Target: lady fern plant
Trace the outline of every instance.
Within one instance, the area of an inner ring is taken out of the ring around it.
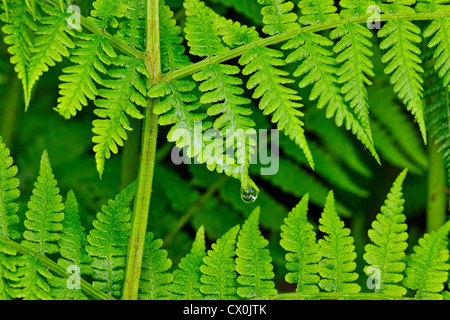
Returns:
[[[153,184],[160,126],[168,126],[167,141],[186,151],[187,157],[215,172],[234,178],[239,182],[243,200],[254,201],[260,191],[253,166],[257,143],[253,137],[258,129],[258,111],[285,135],[281,139],[283,170],[291,168],[291,178],[297,178],[292,159],[303,164],[349,192],[364,195],[364,191],[354,185],[317,141],[323,138],[336,148],[343,146],[341,157],[351,164],[352,149],[338,137],[346,131],[360,143],[378,166],[384,162],[381,154],[402,164],[411,161],[376,149],[389,150],[388,138],[381,125],[399,134],[393,123],[396,111],[371,114],[369,94],[375,85],[376,66],[380,64],[391,91],[409,114],[425,145],[432,138],[447,173],[447,189],[450,182],[448,85],[450,60],[450,5],[448,0],[391,0],[381,1],[341,0],[338,5],[332,0],[258,0],[260,14],[248,16],[251,21],[260,18],[257,25],[246,26],[246,20],[218,14],[211,4],[198,0],[184,0],[183,8],[174,14],[170,0],[95,0],[79,15],[70,1],[38,0],[4,0],[1,21],[10,60],[23,88],[26,109],[32,109],[35,87],[49,69],[64,60],[54,110],[67,120],[93,106],[92,140],[97,172],[103,178],[108,160],[131,140],[132,130],[142,127],[139,169],[136,176],[96,214],[88,234],[80,219],[80,209],[74,190],[61,197],[47,151],[42,154],[39,173],[24,215],[19,220],[19,179],[8,148],[0,139],[0,297],[7,299],[337,299],[440,299],[448,297],[448,238],[450,223],[445,221],[418,241],[409,256],[402,190],[407,171],[400,172],[368,233],[370,243],[363,249],[364,273],[358,272],[356,240],[341,214],[350,212],[331,191],[326,191],[319,179],[310,178],[311,193],[302,191],[301,200],[287,215],[278,230],[280,249],[285,250],[285,282],[296,288],[294,293],[284,293],[276,283],[272,240],[268,241],[260,227],[263,212],[259,207],[247,215],[244,222],[233,225],[207,249],[207,230],[203,225],[197,228],[191,250],[174,267],[162,240],[151,232],[151,195],[161,186]],[[324,207],[316,224],[311,223],[307,215],[309,200]],[[312,104],[336,124],[330,128],[312,111],[306,112]],[[274,177],[262,177],[289,190],[286,176],[281,183]],[[368,23],[372,18],[373,8],[380,10],[374,25]],[[425,63],[431,64],[434,71],[425,78]],[[354,171],[371,175],[364,167],[354,165]],[[425,62],[423,51],[432,50]],[[425,165],[419,154],[413,159]],[[221,138],[227,148],[220,148]],[[308,132],[308,119],[313,132]]]

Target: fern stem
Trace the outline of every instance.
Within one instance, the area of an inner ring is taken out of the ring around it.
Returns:
[[[127,55],[137,59],[144,60],[144,53],[131,47],[127,44],[116,37],[98,27],[97,25],[85,17],[81,15],[80,20],[81,25],[87,29],[91,32],[95,34],[100,35],[108,40],[112,46],[121,52]],[[58,2],[51,0],[46,0],[46,2],[55,7],[61,8],[61,5],[59,1]],[[63,10],[66,10],[66,6],[64,6]]]
[[[158,103],[159,99],[148,99],[142,135],[141,157],[140,161],[138,181],[138,187],[135,200],[130,239],[127,257],[126,275],[124,285],[122,299],[127,300],[137,300],[138,296],[145,238],[147,227],[149,210],[152,192],[153,179],[155,163],[158,128],[158,116],[153,112],[154,108]],[[159,7],[158,0],[147,0],[146,40],[145,62],[150,77],[148,83],[149,87],[160,80],[161,72],[160,42],[159,21]]]
[[[222,54],[209,58],[188,66],[162,75],[161,80],[164,81],[170,81],[180,79],[197,72],[212,64],[225,62],[226,61],[240,56],[254,47],[265,47],[279,43],[290,39],[302,32],[317,32],[335,28],[345,23],[366,23],[368,16],[356,17],[331,21],[310,26],[303,27],[295,31],[283,33],[262,39],[254,42],[228,51]],[[384,14],[380,15],[380,21],[387,21],[399,19],[408,20],[432,20],[444,17],[449,17],[450,13],[415,13],[413,14]]]
[[[434,143],[430,143],[428,147],[429,160],[428,183],[427,210],[426,219],[426,231],[431,232],[437,229],[444,224],[447,219],[446,214],[447,210],[446,177],[444,162],[441,155],[438,151],[438,147]]]
[[[66,279],[70,276],[63,267],[41,254],[39,254],[28,248],[12,240],[0,237],[0,243],[9,247],[13,249],[21,254],[29,256],[35,258],[40,261],[43,265],[58,275]],[[80,283],[81,289],[87,294],[91,296],[97,300],[114,300],[114,298],[104,293],[98,289],[94,287],[84,280],[80,278]]]

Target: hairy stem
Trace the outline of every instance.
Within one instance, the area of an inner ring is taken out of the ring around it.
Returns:
[[[149,99],[147,105],[142,135],[141,157],[140,161],[138,181],[138,187],[135,200],[132,222],[130,240],[128,248],[126,274],[122,299],[127,300],[136,300],[138,295],[145,237],[147,229],[148,216],[152,192],[153,178],[155,163],[157,139],[158,127],[158,116],[153,112],[154,108],[159,102],[157,99]],[[159,20],[159,15],[158,0],[147,0],[146,44],[145,61],[150,78],[148,82],[149,87],[160,80],[161,74]]]

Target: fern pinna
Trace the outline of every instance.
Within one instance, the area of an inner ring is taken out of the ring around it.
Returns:
[[[191,251],[174,267],[167,251],[161,248],[163,241],[150,232],[146,235],[140,285],[139,299],[187,299],[191,300],[212,299],[319,299],[342,298],[401,299],[441,299],[449,293],[445,289],[450,267],[448,246],[449,222],[419,240],[412,253],[406,251],[407,228],[403,211],[402,187],[407,171],[403,170],[396,179],[381,210],[368,233],[371,243],[365,247],[367,286],[357,282],[356,255],[351,234],[336,210],[333,192],[329,192],[317,229],[307,216],[309,194],[305,195],[285,219],[281,229],[280,245],[286,252],[285,280],[296,287],[295,293],[278,292],[275,284],[271,253],[267,241],[262,234],[259,221],[260,211],[259,207],[252,212],[243,224],[234,226],[224,234],[208,249],[205,242],[205,230],[203,226],[198,229]],[[4,174],[0,175],[1,196],[0,279],[2,299],[112,299],[121,297],[125,271],[125,256],[130,230],[130,202],[134,196],[136,184],[132,183],[98,212],[88,236],[80,222],[78,205],[74,192],[70,190],[64,203],[57,187],[47,152],[42,155],[39,175],[30,200],[22,235],[17,230],[17,170],[4,143],[0,143],[0,165]],[[318,240],[318,230],[323,234]],[[410,258],[404,263],[406,254]]]

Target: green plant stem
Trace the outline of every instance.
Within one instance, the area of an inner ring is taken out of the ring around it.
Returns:
[[[0,238],[0,243],[1,243],[13,249],[21,254],[29,256],[35,258],[40,261],[43,265],[61,277],[66,278],[70,277],[64,268],[59,265],[45,256],[37,253],[26,247],[25,247],[18,243],[9,239]],[[98,300],[114,300],[114,298],[104,293],[98,289],[94,287],[84,280],[80,279],[81,290],[90,296]]]
[[[240,56],[254,47],[265,47],[289,40],[300,33],[307,32],[317,32],[335,28],[347,22],[358,23],[366,23],[368,16],[363,17],[359,16],[346,19],[342,19],[318,24],[310,26],[303,27],[296,31],[292,32],[288,32],[265,38],[260,40],[228,51],[222,54],[209,58],[203,60],[196,63],[180,69],[163,75],[161,80],[166,81],[180,79],[197,72],[212,64],[224,62],[226,61]],[[416,13],[412,14],[384,14],[380,15],[380,21],[388,21],[397,19],[414,20],[432,20],[450,16],[450,13]]]
[[[176,224],[166,236],[163,240],[164,246],[168,246],[174,239],[178,233],[186,224],[192,217],[202,206],[212,195],[224,185],[226,181],[228,181],[229,176],[223,176],[217,181],[209,187],[206,191],[196,202],[191,205],[188,209],[178,220]]]
[[[433,143],[429,143],[428,149],[429,159],[428,184],[426,227],[426,231],[431,232],[437,229],[444,224],[447,219],[446,215],[448,199],[446,191],[446,186],[447,186],[445,165],[441,155],[438,151],[438,147]]]
[[[148,99],[142,136],[141,157],[140,161],[137,192],[135,200],[127,258],[126,273],[123,292],[122,299],[127,300],[136,300],[138,295],[145,238],[147,229],[148,217],[152,192],[153,179],[155,163],[158,128],[158,117],[153,111],[159,100],[155,99]],[[147,7],[146,36],[146,48],[145,59],[146,65],[150,78],[148,82],[149,87],[160,80],[161,72],[159,22],[159,4],[158,0],[147,0]]]

